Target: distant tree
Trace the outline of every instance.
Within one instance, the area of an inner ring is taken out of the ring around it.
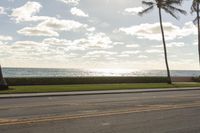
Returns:
[[[200,0],[193,0],[191,8],[191,13],[195,13],[194,12],[196,13],[196,17],[193,21],[193,23],[197,25],[198,35],[198,48],[199,62],[199,66],[200,64],[200,19],[199,21],[200,15],[199,16],[200,10]]]
[[[140,12],[139,11],[139,15],[142,15],[149,12],[150,11],[154,9],[154,7],[157,7],[158,8],[159,16],[160,27],[161,29],[162,39],[164,51],[165,62],[167,70],[168,82],[170,84],[172,83],[171,76],[170,77],[170,72],[168,63],[167,50],[166,46],[165,37],[163,25],[162,18],[162,11],[160,10],[164,10],[167,14],[168,13],[175,18],[178,19],[178,17],[176,13],[186,14],[186,11],[178,8],[177,6],[181,6],[183,0],[154,0],[150,1],[142,1],[142,4],[149,7],[147,7],[147,8]]]
[[[7,89],[8,89],[8,84],[7,83],[3,77],[1,65],[0,66],[0,90]]]

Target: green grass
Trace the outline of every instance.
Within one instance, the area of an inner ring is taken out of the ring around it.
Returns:
[[[79,91],[86,91],[105,90],[114,90],[133,89],[139,89],[158,88],[170,88],[189,87],[200,87],[200,83],[175,83],[172,85],[170,85],[166,83],[135,83],[133,84],[93,84],[75,85],[58,85],[32,86],[11,86],[9,90],[4,90],[0,91],[0,94],[17,93],[35,93],[54,92],[62,92]]]

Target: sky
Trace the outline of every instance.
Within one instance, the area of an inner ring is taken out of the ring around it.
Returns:
[[[139,16],[137,13],[146,7],[141,4],[141,0],[0,0],[0,64],[4,67],[59,68],[103,69],[129,69],[138,70],[161,69],[165,69],[165,65],[159,24],[158,11],[156,8],[151,12],[143,16]],[[195,16],[190,14],[191,1],[185,0],[182,6],[188,13],[186,16],[180,14],[179,21],[162,11],[163,17],[163,23],[165,31],[170,69],[177,70],[199,70],[198,60],[197,39],[197,29],[192,22]]]

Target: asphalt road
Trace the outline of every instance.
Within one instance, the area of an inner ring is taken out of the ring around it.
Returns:
[[[93,95],[75,96],[51,97],[26,98],[6,99],[0,99],[0,133],[200,133],[200,90],[194,90],[192,91],[184,91],[162,92],[119,94]]]

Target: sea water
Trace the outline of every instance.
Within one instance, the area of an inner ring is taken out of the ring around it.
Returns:
[[[67,69],[49,68],[3,68],[3,73],[4,77],[75,77],[94,76],[165,76],[167,75],[166,70],[133,70],[119,69],[121,70],[115,69],[71,69]],[[194,70],[171,70],[171,74],[172,76],[187,77],[196,77],[200,76],[200,71]]]

